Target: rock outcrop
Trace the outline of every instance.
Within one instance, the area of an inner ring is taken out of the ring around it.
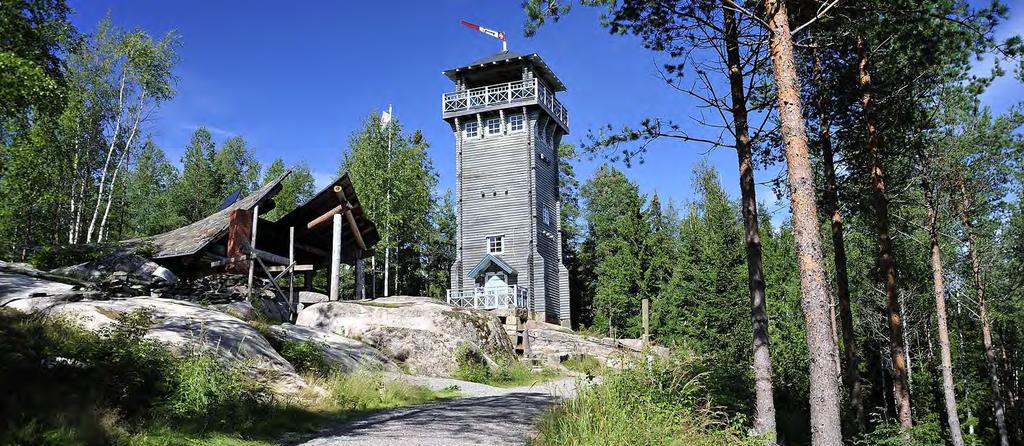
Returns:
[[[236,317],[189,302],[149,297],[118,298],[100,301],[88,300],[73,301],[64,299],[66,294],[13,301],[7,307],[29,313],[40,313],[72,319],[86,329],[97,331],[113,323],[119,315],[141,310],[146,311],[152,316],[153,324],[145,336],[177,349],[207,348],[226,361],[243,362],[256,368],[281,372],[295,372],[293,368],[254,327]]]
[[[584,355],[595,358],[603,365],[611,367],[618,367],[627,362],[629,358],[635,357],[643,351],[642,341],[635,339],[621,339],[603,338],[581,335],[561,326],[531,321],[526,325],[530,355],[542,358],[547,365],[554,367],[559,366],[561,362],[573,356]],[[649,346],[648,351],[657,355],[664,356],[668,354],[668,350],[663,347]]]
[[[378,350],[362,342],[329,332],[309,327],[299,326],[291,324],[269,325],[269,336],[276,337],[276,340],[296,342],[311,341],[321,344],[324,348],[324,355],[326,360],[339,371],[346,373],[362,369],[397,371],[398,367],[387,357]]]
[[[361,340],[373,346],[412,373],[433,376],[449,376],[457,367],[455,358],[457,349],[464,345],[483,354],[484,358],[492,364],[504,363],[515,360],[512,345],[496,317],[487,312],[453,307],[425,297],[392,297],[366,301],[340,301],[315,304],[301,311],[295,324],[320,329]]]

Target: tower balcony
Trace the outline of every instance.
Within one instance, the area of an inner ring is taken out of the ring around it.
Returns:
[[[535,79],[526,79],[512,82],[491,85],[446,93],[442,97],[442,111],[444,119],[470,114],[496,110],[513,105],[540,105],[548,114],[556,119],[566,132],[568,132],[568,113],[566,109],[555,97],[553,92]]]
[[[518,308],[527,308],[528,298],[528,289],[516,285],[499,287],[477,287],[469,291],[447,290],[446,302],[450,305],[477,309]]]

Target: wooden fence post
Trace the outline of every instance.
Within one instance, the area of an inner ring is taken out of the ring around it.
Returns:
[[[649,316],[649,299],[645,298],[642,301],[642,315],[643,335],[642,344],[645,348],[648,345],[650,337]]]

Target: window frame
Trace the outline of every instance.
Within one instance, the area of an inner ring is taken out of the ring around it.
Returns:
[[[525,116],[520,113],[518,114],[510,114],[508,117],[508,124],[509,132],[516,132],[523,131],[526,129],[525,120]],[[515,128],[517,124],[519,128]]]
[[[486,133],[488,135],[496,135],[501,134],[502,128],[501,130],[502,125],[501,118],[496,117],[494,118],[489,118],[484,121],[485,125]],[[496,124],[495,130],[492,132],[492,124]]]
[[[475,137],[479,136],[479,123],[476,121],[469,121],[464,124],[464,131],[465,137]]]
[[[492,235],[486,237],[486,249],[488,254],[504,254],[504,234],[500,234],[498,235]]]

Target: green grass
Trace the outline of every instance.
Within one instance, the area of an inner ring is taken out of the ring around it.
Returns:
[[[579,355],[573,355],[568,359],[562,362],[562,365],[568,369],[585,375],[595,376],[605,374],[604,367],[595,357],[581,354]]]
[[[544,368],[539,371],[534,371],[525,364],[518,362],[512,362],[492,368],[487,362],[479,351],[470,348],[468,344],[463,344],[456,352],[456,358],[457,368],[453,376],[458,379],[485,384],[498,387],[517,387],[528,386],[554,379],[562,375],[550,368]]]
[[[576,397],[562,402],[545,412],[538,425],[538,434],[531,442],[538,446],[589,445],[660,445],[727,446],[757,444],[756,439],[746,437],[742,428],[719,413],[709,408],[695,374],[691,373],[688,360],[656,360],[650,367],[641,364],[619,371],[609,372],[601,384],[579,388]]]
[[[234,364],[224,363],[209,351],[198,348],[177,354],[143,337],[151,321],[149,314],[137,312],[121,315],[111,328],[100,333],[87,332],[68,320],[23,315],[12,311],[0,311],[0,395],[0,444],[69,445],[266,445],[278,443],[286,433],[295,436],[313,431],[328,423],[374,411],[456,396],[457,390],[435,392],[421,386],[386,380],[380,372],[338,373],[323,366],[322,346],[314,343],[283,344],[289,358],[304,362],[310,389],[290,397],[276,396],[269,391],[268,377]]]

